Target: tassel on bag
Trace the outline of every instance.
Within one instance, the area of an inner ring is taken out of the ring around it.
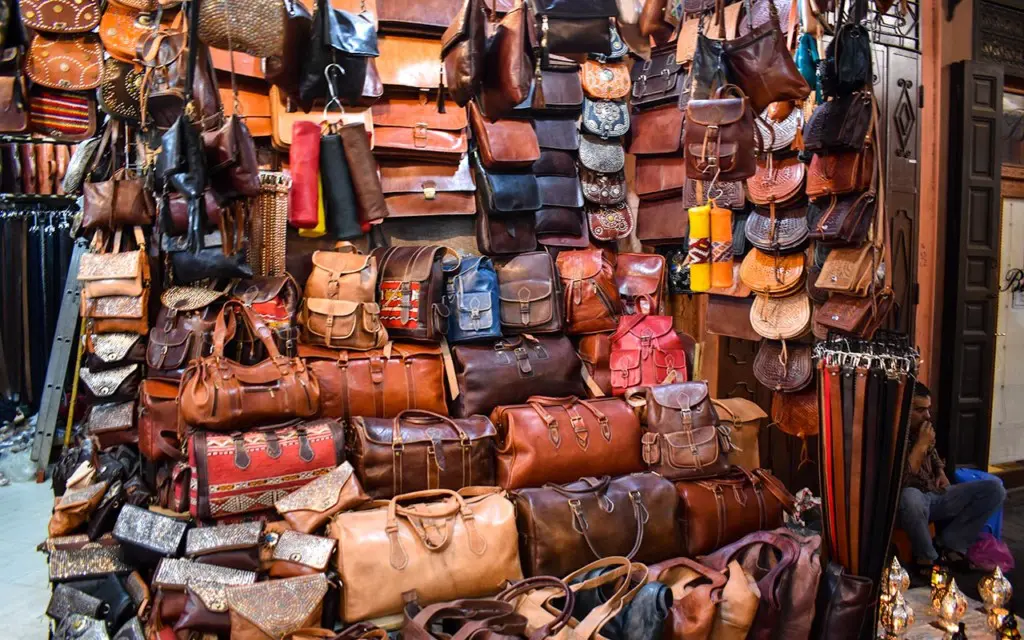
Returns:
[[[690,290],[694,292],[705,292],[710,288],[711,270],[710,260],[711,254],[710,221],[711,207],[709,203],[688,209],[689,225],[689,251],[690,275]]]
[[[710,204],[711,274],[711,286],[717,288],[731,288],[733,284],[733,263],[734,257],[732,227],[732,210],[720,207],[711,199]]]

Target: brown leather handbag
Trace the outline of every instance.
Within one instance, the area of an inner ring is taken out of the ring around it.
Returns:
[[[155,15],[151,13],[141,13],[137,10],[124,6],[119,3],[112,2],[107,4],[100,21],[98,32],[106,52],[115,59],[127,63],[133,63],[136,55],[136,45],[145,33],[156,28]],[[164,20],[169,23],[171,19],[169,15]]]
[[[140,296],[149,284],[150,274],[145,238],[140,227],[132,227],[137,248],[133,250],[122,250],[122,231],[118,230],[113,235],[113,245],[111,251],[106,251],[105,233],[101,232],[94,235],[92,246],[93,251],[83,254],[76,279],[82,283],[82,293],[84,298],[98,298],[110,296]]]
[[[631,72],[633,84],[631,102],[636,108],[649,109],[669,102],[674,106],[681,101],[682,95],[690,90],[689,79],[683,64],[676,59],[675,42],[653,49],[650,59],[634,65]],[[675,108],[681,115],[681,108]]]
[[[186,424],[206,429],[228,431],[289,419],[314,417],[320,412],[320,390],[318,381],[301,359],[282,356],[272,337],[272,332],[249,307],[237,301],[229,301],[220,309],[213,334],[213,350],[211,355],[192,362],[183,377],[180,398],[181,416]],[[261,341],[269,358],[250,367],[225,358],[225,344],[230,337],[235,335],[238,322],[235,314],[240,314],[250,332]]]
[[[25,68],[26,75],[35,83],[45,88],[80,91],[94,89],[100,85],[102,66],[102,45],[97,35],[90,33],[64,36],[37,32],[32,39],[26,59]],[[98,12],[94,9],[98,21]]]
[[[523,1],[519,0],[512,9],[500,20],[488,42],[484,61],[485,69],[479,97],[482,110],[492,118],[505,117],[513,108],[530,99],[534,77],[533,48],[531,44],[531,33],[534,29],[534,16]],[[582,98],[578,77],[573,73],[573,78]]]
[[[57,502],[48,524],[48,536],[54,537],[67,535],[74,532],[87,522],[92,513],[97,509],[107,489],[107,482],[104,481],[66,492]]]
[[[453,365],[458,383],[459,393],[452,403],[452,415],[463,417],[475,414],[490,414],[494,407],[524,402],[531,396],[550,393],[560,396],[584,396],[584,386],[581,374],[581,362],[569,340],[563,336],[534,336],[525,334],[487,344],[459,344],[452,348]],[[494,380],[502,380],[502,385],[493,384]]]
[[[702,480],[676,482],[675,487],[681,501],[680,517],[683,531],[685,556],[695,557],[722,547],[752,532],[781,526],[783,519],[783,509],[790,510],[795,500],[785,487],[768,470],[760,469],[750,471],[736,467],[726,475]]]
[[[736,85],[724,85],[717,90],[713,99],[703,100],[690,100],[687,106],[683,137],[686,154],[686,176],[695,180],[741,181],[753,176],[756,170],[754,113],[745,94]]]
[[[619,477],[587,477],[565,484],[548,483],[539,488],[526,488],[513,493],[521,539],[522,563],[525,573],[531,576],[566,575],[591,561],[612,556],[623,556],[639,562],[651,563],[678,555],[681,543],[677,517],[678,503],[672,483],[652,473],[636,473]]]
[[[350,422],[347,432],[348,455],[366,492],[375,499],[388,499],[400,494],[428,489],[445,489],[456,490],[471,486],[493,486],[495,482],[495,452],[497,433],[494,426],[486,417],[478,415],[456,420],[428,411],[406,409],[392,419],[356,417]]]
[[[202,287],[172,287],[161,293],[161,306],[147,343],[146,358],[149,377],[178,381],[191,361],[209,354],[207,337],[212,332],[224,292]]]
[[[404,606],[403,593],[415,590],[419,604],[429,604],[459,598],[479,597],[499,592],[507,582],[521,579],[515,507],[499,490],[477,488],[460,492],[445,490],[422,491],[397,496],[388,502],[376,502],[373,509],[339,513],[331,523],[331,536],[338,540],[337,571],[342,582],[341,617],[346,623],[399,613]]]
[[[293,530],[308,534],[318,530],[339,512],[356,508],[371,499],[364,491],[350,462],[346,461],[333,471],[316,479],[299,489],[276,501],[273,506]]]
[[[531,252],[518,255],[496,268],[499,284],[499,301],[500,316],[503,333],[507,335],[525,333],[535,334],[556,333],[562,331],[562,308],[560,302],[560,290],[554,261],[547,252]]]
[[[388,336],[380,318],[380,308],[375,301],[377,274],[376,257],[361,255],[349,242],[338,242],[337,249],[348,251],[315,251],[312,258],[313,268],[306,282],[299,321],[303,328],[302,340],[309,344],[318,344],[333,348],[368,350],[382,347],[387,341]]]
[[[868,297],[875,276],[874,247],[870,242],[857,247],[836,247],[830,251],[815,282],[815,287],[830,293],[834,292],[857,297]]]
[[[677,558],[650,565],[650,579],[663,583],[672,591],[673,600],[663,637],[667,640],[707,640],[712,637],[711,633],[718,608],[727,579],[723,573],[705,566],[689,558]]]
[[[439,341],[445,329],[447,312],[444,301],[445,292],[443,259],[450,250],[439,246],[401,246],[375,249],[371,254],[377,261],[379,272],[378,280],[381,320],[389,335],[395,338],[419,341]]]
[[[464,155],[458,165],[435,163],[412,164],[405,162],[381,163],[379,169],[381,186],[390,218],[428,216],[473,215],[477,212],[474,195],[475,187],[468,155]]]
[[[150,190],[146,186],[144,178],[124,166],[128,161],[119,159],[119,138],[121,134],[121,124],[115,121],[109,123],[103,137],[90,165],[89,173],[96,173],[105,158],[109,160],[110,176],[108,180],[88,181],[83,185],[83,203],[82,226],[86,229],[103,229],[114,231],[124,225],[147,225],[152,223],[155,213],[155,207]]]
[[[432,39],[439,38],[457,17],[461,4],[458,0],[429,0],[424,2],[403,0],[380,0],[377,10],[380,32],[386,34],[400,34]]]
[[[418,98],[408,98],[392,97],[372,105],[371,110],[374,123],[374,155],[379,158],[396,158],[407,162],[412,161],[435,162],[457,164],[468,149],[466,130],[467,123],[465,110],[454,108],[439,112],[436,102],[428,100],[426,93],[421,93]]]
[[[324,598],[327,594],[329,586],[326,576],[322,573],[317,574],[274,580],[248,585],[228,587],[226,591],[226,599],[230,615],[232,638],[236,640],[278,640],[289,632],[319,624],[322,614]]]
[[[631,127],[631,138],[628,149],[629,153],[636,155],[649,155],[677,153],[681,147],[685,112],[681,110],[674,104],[669,104],[642,111],[633,115]]]
[[[427,91],[439,89],[439,81],[443,81],[444,67],[441,61],[441,40],[431,40],[401,35],[379,35],[378,40],[379,57],[374,59],[381,82],[385,88],[392,88],[399,91]]]
[[[811,330],[812,307],[811,300],[805,292],[799,290],[792,294],[781,298],[760,294],[756,295],[749,313],[749,323],[756,335],[773,340],[786,340],[803,337]]]
[[[566,334],[584,334],[615,330],[622,305],[614,278],[614,264],[600,248],[561,252],[557,258],[556,263],[563,287],[566,325]]]
[[[773,391],[796,392],[808,386],[813,381],[814,369],[810,346],[765,340],[761,345],[753,363],[753,372],[757,381]]]
[[[877,207],[876,194],[871,190],[864,192],[823,198],[810,204],[808,210],[809,237],[826,245],[834,245],[859,244],[865,240]]]
[[[815,154],[810,163],[807,175],[806,193],[809,198],[817,198],[865,191],[871,187],[874,165],[873,142],[869,139],[861,151],[844,151],[833,153]]]
[[[486,12],[489,8],[483,0],[464,0],[461,8],[442,36],[442,51],[448,90],[455,103],[464,107],[474,97],[484,76],[485,49],[487,37],[488,16]]]
[[[65,34],[87,32],[91,31],[99,24],[100,16],[99,3],[94,0],[83,2],[73,2],[69,0],[20,0],[19,5],[21,18],[25,28],[38,32]]]
[[[638,240],[645,244],[655,245],[662,244],[678,244],[686,242],[688,235],[688,217],[687,212],[678,198],[670,198],[662,200],[646,201],[641,200],[638,206],[637,215],[636,236]]]
[[[630,92],[631,84],[629,66],[623,62],[602,62],[592,59],[587,59],[581,67],[581,80],[584,91],[590,98],[602,100],[614,100],[626,97]]]
[[[803,253],[797,253],[785,255],[773,255],[765,253],[756,248],[752,248],[741,264],[740,275],[742,282],[754,292],[774,296],[785,296],[803,286],[804,278],[805,257]]]
[[[774,205],[780,208],[786,208],[800,201],[804,194],[804,182],[807,171],[807,166],[796,157],[776,160],[773,154],[769,154],[764,162],[758,161],[755,175],[747,179],[748,198],[757,205]]]
[[[726,455],[732,445],[726,433],[718,426],[718,418],[711,403],[707,382],[683,382],[632,389],[626,396],[631,405],[641,408],[645,414],[646,429],[642,437],[644,460],[648,468],[671,480],[717,476],[729,469]]]
[[[180,459],[182,455],[177,431],[178,425],[177,384],[156,379],[148,378],[142,381],[139,396],[138,420],[139,448],[141,454],[149,460],[155,462]]]
[[[641,471],[644,467],[640,443],[640,423],[628,404],[620,398],[599,398],[583,400],[575,396],[560,398],[533,395],[523,404],[497,406],[490,417],[501,433],[501,445],[498,451],[498,484],[507,489],[540,486],[547,482],[561,483],[570,482],[584,475],[621,475]]]
[[[532,124],[529,120],[511,119],[489,119],[484,116],[476,102],[470,102],[468,109],[476,143],[478,147],[481,161],[487,169],[497,171],[526,168],[530,167],[540,156],[539,144]]]
[[[320,298],[336,300],[348,300],[356,302],[371,302],[375,301],[378,271],[376,257],[361,254],[350,242],[338,242],[334,251],[314,251],[312,257],[312,270],[305,283],[304,298]]]
[[[664,310],[665,302],[666,262],[665,257],[659,254],[647,253],[619,253],[616,260],[615,277],[624,313],[630,315],[639,313],[646,314],[658,314]]]
[[[681,197],[687,174],[686,161],[682,154],[672,155],[662,155],[638,156],[636,163],[636,192],[642,201]]]
[[[440,348],[435,345],[397,344],[389,342],[383,348],[366,351],[350,351],[300,344],[297,349],[318,382],[321,390],[321,415],[338,419],[350,420],[354,416],[391,418],[408,409],[420,409],[446,415],[444,367]]]

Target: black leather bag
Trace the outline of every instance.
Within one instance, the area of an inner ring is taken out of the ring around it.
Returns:
[[[503,216],[532,213],[543,207],[537,178],[534,174],[525,172],[513,173],[499,173],[487,171],[483,166],[478,154],[473,153],[473,165],[478,193],[482,195],[479,202],[488,216]]]
[[[855,22],[849,22],[838,28],[838,35],[827,45],[825,58],[819,63],[819,73],[822,89],[826,97],[841,97],[864,89],[872,84],[872,60],[869,34],[864,26]]]
[[[164,236],[163,247],[170,257],[175,283],[186,284],[209,278],[247,278],[253,276],[252,268],[247,262],[244,246],[236,244],[226,255],[221,231],[214,231],[203,236],[203,247],[197,252],[189,251],[186,237]]]
[[[358,216],[358,209],[351,177],[340,136],[335,134],[321,136],[320,147],[320,167],[325,221],[328,233],[339,241],[357,238],[364,234]]]
[[[536,16],[537,41],[541,43],[542,65],[546,67],[548,54],[583,53],[610,55],[612,51],[610,24],[609,19],[617,15],[618,11],[615,0],[541,0],[529,3]]]
[[[302,75],[299,85],[299,102],[304,111],[309,111],[314,101],[328,95],[327,79],[325,73],[330,64],[338,65],[343,73],[331,75],[334,91],[339,98],[347,102],[356,102],[361,98],[368,70],[369,58],[379,56],[377,36],[372,15],[368,13],[353,13],[333,8],[328,0],[318,0],[312,23],[310,43],[306,58],[302,66]]]
[[[106,612],[101,617],[106,623],[108,630],[117,630],[136,614],[136,607],[120,576],[112,574],[103,578],[72,581],[64,583],[68,586],[81,592],[97,598],[104,603]]]
[[[803,134],[805,151],[817,153],[827,151],[835,152],[844,151],[860,151],[864,148],[871,125],[874,106],[873,98],[870,91],[860,91],[825,102],[817,107],[805,126]]]
[[[704,33],[705,15],[702,14],[699,23],[697,41],[691,65],[691,73],[692,89],[688,99],[708,99],[712,97],[719,87],[728,84],[724,54],[724,40],[708,38]]]
[[[671,590],[666,584],[654,581],[643,585],[617,615],[601,628],[600,635],[608,640],[645,640],[663,637],[663,629],[672,606],[673,598]],[[582,589],[578,591],[573,609],[573,617],[577,620],[582,620],[595,608],[605,603],[615,592],[615,583],[592,589]],[[599,577],[612,568],[595,569],[570,584],[581,583]]]

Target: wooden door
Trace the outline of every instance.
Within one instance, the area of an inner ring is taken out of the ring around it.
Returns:
[[[1001,166],[999,150],[1003,84],[1002,67],[995,65],[964,61],[951,66],[948,204],[946,225],[947,236],[942,348],[937,356],[943,359],[938,398],[939,449],[950,464],[985,468],[987,464],[990,432],[996,325],[999,289]]]

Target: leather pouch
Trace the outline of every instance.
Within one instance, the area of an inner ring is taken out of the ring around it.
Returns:
[[[589,98],[597,100],[615,100],[623,98],[629,95],[631,85],[629,68],[627,64],[620,62],[600,62],[589,58],[581,67],[581,80],[583,88]]]
[[[474,193],[475,188],[468,155],[463,155],[458,165],[440,164],[381,163],[380,168],[381,185],[390,218],[425,216],[471,215],[476,213]]]
[[[627,190],[625,172],[621,171],[610,173],[600,173],[584,167],[580,169],[579,179],[584,199],[600,207],[610,207],[622,203],[626,200]]]
[[[533,126],[540,150],[577,151],[580,146],[580,137],[576,120],[563,117],[545,117],[533,119]]]
[[[374,155],[379,158],[393,158],[411,161],[458,163],[467,149],[467,139],[465,130],[467,125],[466,114],[462,109],[450,109],[440,113],[436,104],[428,100],[424,93],[417,99],[392,97],[371,107],[374,123]]]
[[[766,341],[761,344],[753,365],[753,372],[759,383],[774,391],[792,393],[807,387],[813,381],[814,369],[810,346],[771,341]]]
[[[766,208],[757,207],[749,213],[744,224],[744,237],[753,246],[766,253],[792,253],[803,248],[808,236],[806,208],[799,205],[793,208],[783,209],[770,205]]]
[[[20,14],[24,27],[39,32],[44,32],[66,34],[92,31],[99,23],[100,18],[99,3],[94,1],[79,3],[74,3],[68,0],[20,0],[19,5]]]
[[[680,198],[687,174],[686,159],[681,155],[660,155],[656,156],[638,156],[636,162],[636,191],[641,200],[659,200],[672,197],[681,205]]]
[[[604,173],[616,173],[623,170],[625,163],[625,152],[619,141],[614,139],[605,140],[597,136],[584,134],[580,142],[579,157],[581,166],[592,171]]]
[[[489,120],[481,112],[475,102],[471,102],[468,109],[481,162],[486,169],[493,171],[528,168],[540,157],[540,150],[535,132],[531,122],[526,120],[509,119]]]
[[[101,502],[108,486],[106,482],[100,482],[83,488],[66,492],[57,503],[51,516],[48,527],[48,535],[52,537],[67,535],[74,532],[85,524]]]
[[[825,245],[839,245],[860,244],[866,240],[869,228],[875,215],[877,205],[875,195],[871,190],[863,193],[854,193],[843,196],[834,196],[809,203],[808,216],[809,238]]]
[[[501,325],[498,314],[499,300],[498,278],[490,258],[473,256],[461,258],[457,272],[448,275],[447,290],[448,320],[447,339],[450,344],[483,339],[493,339],[501,337]]]
[[[135,427],[135,404],[132,400],[127,402],[95,405],[90,410],[87,429],[89,436],[94,438],[100,449],[108,449],[123,444],[136,444],[139,439]]]
[[[358,206],[361,222],[370,222],[385,218],[387,214],[387,209],[376,168],[376,164],[368,142],[364,126],[358,122],[342,126],[339,131]]]
[[[807,334],[811,327],[812,305],[809,297],[801,290],[793,294],[783,297],[773,297],[757,294],[750,309],[750,325],[756,333],[762,337],[774,340],[785,340],[797,338]]]
[[[740,275],[743,283],[756,293],[771,295],[783,296],[794,291],[803,285],[804,279],[804,255],[800,253],[784,255],[773,255],[764,253],[754,247],[747,255],[741,264]]]
[[[676,105],[682,92],[688,91],[687,78],[683,64],[677,62],[675,42],[652,50],[650,59],[634,64],[631,73],[633,85],[631,103],[634,107],[645,110],[668,103]],[[677,106],[676,111],[681,111]]]
[[[185,536],[188,525],[187,521],[169,517],[128,503],[122,509],[113,530],[113,537],[121,543],[126,559],[148,566],[155,565],[159,559],[177,556],[185,541]]]
[[[756,170],[754,150],[754,117],[746,96],[733,85],[725,85],[716,91],[715,98],[707,100],[690,100],[687,106],[683,137],[686,154],[686,176],[695,180],[741,181],[753,176]],[[726,97],[730,91],[738,97]]]
[[[868,140],[871,127],[873,104],[871,91],[862,91],[825,102],[817,107],[806,124],[803,133],[805,151],[818,153],[825,151],[835,152],[842,151],[862,151]]]
[[[815,154],[811,161],[807,175],[806,193],[809,198],[816,198],[865,191],[871,187],[873,177],[874,157],[871,140],[861,152],[841,152],[825,154]]]
[[[586,210],[589,230],[592,238],[599,242],[613,242],[620,239],[626,238],[631,235],[635,227],[635,220],[631,210],[626,202],[621,202],[609,205],[589,205]]]
[[[646,155],[669,154],[678,153],[681,147],[682,134],[685,115],[675,104],[659,106],[639,112],[633,115],[631,131],[631,139],[628,149],[629,153],[640,156]]]
[[[184,549],[186,557],[196,562],[247,571],[256,571],[260,570],[259,549],[263,532],[263,522],[253,522],[194,528],[188,531]]]
[[[276,534],[276,543],[274,541],[269,576],[276,579],[321,574],[327,570],[337,542],[332,539],[289,530]]]
[[[364,492],[351,464],[346,462],[334,470],[275,502],[274,506],[277,511],[294,530],[303,533],[311,533],[319,529],[339,512],[354,509],[371,499]]]
[[[773,204],[781,208],[785,208],[800,201],[803,197],[807,166],[796,157],[778,160],[769,154],[767,162],[758,164],[755,174],[747,180],[748,198],[757,205],[768,205]]]
[[[136,396],[141,372],[140,364],[132,364],[99,372],[94,372],[84,367],[80,371],[79,376],[88,397],[100,402],[127,401]]]
[[[583,130],[604,139],[623,136],[629,131],[630,127],[629,107],[625,101],[607,100],[593,100],[586,97],[584,104],[582,122]]]
[[[556,333],[562,330],[562,321],[557,278],[554,261],[547,252],[533,252],[517,255],[497,268],[500,291],[500,312],[502,329],[506,334],[533,333]]]
[[[866,243],[858,247],[837,247],[831,250],[815,282],[815,287],[820,290],[844,294],[859,297],[865,297],[869,295],[875,270],[874,253],[872,244]]]
[[[102,44],[97,36],[91,33],[63,36],[51,34],[36,33],[33,37],[26,60],[25,69],[26,75],[35,83],[45,88],[65,90],[84,91],[94,89],[100,85],[102,67],[103,51]],[[93,12],[98,23],[99,15],[94,6]]]
[[[61,142],[78,142],[94,135],[97,127],[97,111],[94,97],[86,93],[51,90],[39,85],[31,89],[28,103],[29,115],[32,130]]]

